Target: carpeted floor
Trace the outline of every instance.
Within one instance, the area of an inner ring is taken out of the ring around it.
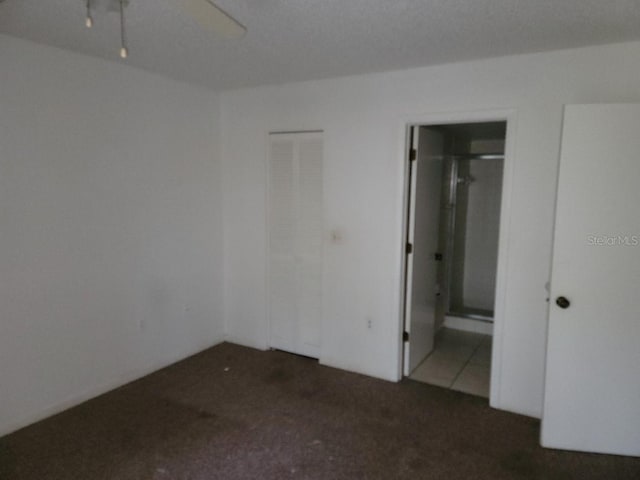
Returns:
[[[262,352],[229,344],[223,344],[65,412],[0,439],[0,479],[39,480],[77,479],[88,480],[111,479],[156,480],[253,479],[448,479],[580,479],[640,479],[640,459],[547,450],[538,446],[539,422],[529,418],[490,409],[486,400],[408,380],[395,384],[320,366],[315,361],[280,352]]]

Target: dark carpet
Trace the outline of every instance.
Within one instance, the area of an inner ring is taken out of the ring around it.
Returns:
[[[408,380],[395,384],[321,366],[316,361],[280,352],[262,352],[230,344],[222,344],[142,379],[0,439],[0,478],[27,480],[87,479],[185,479],[387,479],[580,479],[640,479],[640,459],[547,450],[538,446],[539,421],[489,408],[486,400]]]

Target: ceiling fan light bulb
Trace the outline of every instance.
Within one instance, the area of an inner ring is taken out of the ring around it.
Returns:
[[[124,59],[128,58],[128,50],[126,47],[122,47],[120,50],[120,57]]]
[[[91,28],[93,25],[93,20],[91,16],[89,15],[87,15],[86,19],[85,24],[87,28]]]

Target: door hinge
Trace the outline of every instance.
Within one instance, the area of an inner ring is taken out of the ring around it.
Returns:
[[[413,253],[413,245],[411,243],[407,243],[406,246],[406,254],[410,254]]]
[[[404,342],[408,342],[409,340],[409,332],[404,331],[403,334],[403,340]]]
[[[417,150],[415,149],[411,149],[410,152],[409,157],[410,161],[415,161],[417,158]]]

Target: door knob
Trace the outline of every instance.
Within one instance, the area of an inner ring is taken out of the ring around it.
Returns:
[[[560,308],[565,309],[569,308],[569,307],[571,304],[569,300],[565,297],[563,296],[561,296],[556,299],[556,303]]]

